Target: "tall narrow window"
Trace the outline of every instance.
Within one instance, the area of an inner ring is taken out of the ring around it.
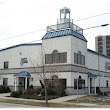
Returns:
[[[85,57],[86,56],[82,55],[82,65],[85,65]]]
[[[74,53],[74,63],[78,64],[85,65],[85,56],[81,54],[80,50],[78,53]]]
[[[74,63],[76,63],[77,65],[78,61],[78,57],[77,53],[74,53]]]
[[[108,80],[106,80],[106,87],[108,87]]]
[[[6,61],[4,63],[4,68],[8,68],[9,67],[9,63],[10,62]]]
[[[67,52],[62,52],[64,53],[60,53],[60,63],[66,63],[67,61]]]
[[[52,54],[46,54],[45,57],[45,64],[51,64],[52,62]]]
[[[6,86],[8,85],[8,78],[3,78],[3,85]]]

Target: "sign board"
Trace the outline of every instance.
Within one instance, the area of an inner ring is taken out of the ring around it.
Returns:
[[[105,62],[105,68],[106,72],[108,70],[110,70],[110,63],[109,62]]]

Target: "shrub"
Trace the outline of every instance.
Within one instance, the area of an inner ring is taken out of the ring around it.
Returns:
[[[25,93],[25,94],[30,95],[34,95],[35,91],[33,88],[28,88]]]
[[[6,86],[0,85],[0,93],[6,93],[11,91],[8,86]]]
[[[13,97],[18,97],[20,95],[18,91],[15,91],[11,93],[10,96]]]
[[[56,95],[55,89],[54,91],[52,88],[51,88],[47,88],[47,95]],[[43,97],[45,94],[45,90],[43,89],[41,94],[42,94]]]
[[[51,89],[52,88],[47,88],[47,94],[50,95],[56,95],[56,94],[55,90]]]
[[[34,89],[33,85],[30,85],[29,87],[30,89]]]
[[[6,89],[7,92],[11,92],[10,88],[7,86]]]
[[[39,95],[41,93],[42,89],[41,87],[37,88],[35,91],[36,95]]]

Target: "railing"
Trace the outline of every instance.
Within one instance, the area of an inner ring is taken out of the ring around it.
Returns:
[[[77,32],[81,34],[83,34],[83,29],[76,25],[70,22],[65,22],[67,23],[58,23],[55,25],[47,26],[47,32],[59,30],[61,29],[70,28]]]

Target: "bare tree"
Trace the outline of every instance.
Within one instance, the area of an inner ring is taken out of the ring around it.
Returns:
[[[40,57],[41,62],[42,63],[38,64],[37,59],[32,61],[31,59],[30,62],[33,68],[34,72],[35,73],[36,73],[38,77],[37,78],[40,82],[43,88],[44,88],[45,96],[46,105],[48,105],[48,98],[47,89],[52,80],[53,75],[54,76],[57,76],[58,69],[58,65],[45,65],[45,56],[44,52],[41,52],[41,59]]]

